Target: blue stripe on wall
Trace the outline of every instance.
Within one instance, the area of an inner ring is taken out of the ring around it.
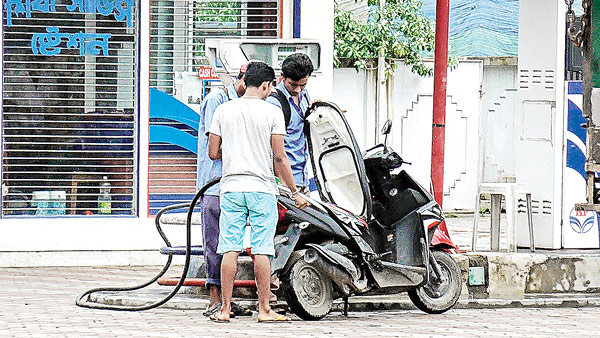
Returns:
[[[577,171],[584,179],[586,178],[585,167],[585,163],[586,159],[584,154],[579,147],[569,140],[567,140],[567,155],[566,166]]]
[[[576,105],[572,100],[568,100],[568,107],[567,130],[578,138],[585,145],[587,141],[587,134],[586,129],[581,126],[588,121],[583,117],[581,108]],[[567,139],[566,160],[566,166],[575,170],[585,179],[586,178],[585,167],[585,150],[580,149],[573,141]],[[568,94],[582,96],[583,94],[583,81],[572,81],[568,83]]]
[[[575,135],[586,145],[586,129],[581,125],[586,123],[587,121],[582,115],[581,109],[570,100],[568,102],[568,113],[567,130]]]
[[[300,38],[301,36],[301,0],[294,0],[293,5],[293,38]]]
[[[568,83],[568,94],[579,94],[583,95],[583,82],[581,81],[573,81]]]

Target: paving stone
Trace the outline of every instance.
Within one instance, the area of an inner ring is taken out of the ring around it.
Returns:
[[[415,309],[371,312],[351,312],[347,318],[337,312],[331,313],[321,321],[315,322],[302,321],[293,315],[294,322],[288,324],[268,325],[256,323],[256,316],[235,318],[228,324],[218,324],[210,322],[196,310],[185,310],[162,307],[142,312],[133,312],[94,310],[77,307],[74,303],[76,296],[89,288],[130,282],[129,276],[142,280],[151,277],[151,273],[141,268],[132,267],[127,277],[118,275],[120,269],[108,268],[89,269],[71,268],[0,269],[0,337],[235,337],[246,336],[269,337],[306,337],[310,336],[327,337],[430,337],[434,336],[455,337],[481,337],[524,336],[528,337],[595,336],[600,332],[600,308],[596,306],[545,308],[490,308],[484,309],[456,308],[440,315],[427,315]],[[77,277],[73,280],[58,282],[65,275]],[[29,305],[22,303],[26,299]]]

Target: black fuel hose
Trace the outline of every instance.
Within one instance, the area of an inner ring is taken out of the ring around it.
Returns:
[[[165,303],[173,297],[174,297],[184,283],[189,267],[191,255],[191,228],[193,212],[199,198],[203,196],[207,189],[219,182],[221,178],[219,177],[209,182],[198,191],[190,204],[179,204],[166,207],[160,210],[156,215],[155,222],[158,232],[168,248],[171,244],[160,226],[160,218],[162,214],[168,211],[189,206],[186,224],[186,251],[184,267],[180,280],[173,290],[164,298],[154,303],[141,306],[131,306],[102,304],[90,301],[89,298],[92,293],[99,292],[123,292],[141,289],[153,283],[166,273],[170,266],[172,261],[172,254],[170,254],[164,268],[153,278],[149,281],[139,285],[128,287],[113,287],[95,288],[87,291],[80,295],[76,300],[76,305],[87,308],[108,310],[129,311],[141,311],[155,308]]]

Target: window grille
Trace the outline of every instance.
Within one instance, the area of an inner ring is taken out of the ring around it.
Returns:
[[[138,56],[138,16],[136,0],[118,0],[110,2],[90,0],[3,0],[3,37],[2,188],[2,216],[54,217],[84,215],[136,215],[137,194]],[[99,208],[100,184],[109,181],[110,208]]]
[[[201,100],[210,89],[220,85],[219,81],[199,78],[199,70],[209,65],[204,54],[204,42],[206,38],[230,37],[235,38],[275,38],[279,37],[280,19],[280,0],[245,0],[241,1],[223,0],[208,1],[192,0],[150,0],[150,35],[150,86],[157,91],[151,90],[149,184],[150,214],[156,214],[159,209],[169,204],[189,202],[196,190],[196,150],[192,142],[187,142],[187,146],[175,141],[178,137],[192,139],[197,138],[197,124],[166,118],[152,103],[154,96],[167,94],[184,103],[197,114]],[[168,131],[172,134],[170,142],[156,135]]]

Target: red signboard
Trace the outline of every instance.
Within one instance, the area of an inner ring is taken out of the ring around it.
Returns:
[[[198,75],[200,79],[214,79],[218,80],[219,78],[211,67],[200,67],[198,71]]]

